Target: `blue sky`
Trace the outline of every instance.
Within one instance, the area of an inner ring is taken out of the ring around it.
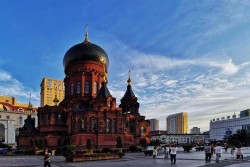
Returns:
[[[89,37],[90,41],[102,47],[108,53],[110,62],[109,70],[109,82],[108,86],[112,95],[117,98],[118,106],[126,89],[128,72],[130,68],[133,89],[140,102],[140,113],[148,118],[156,118],[160,120],[160,129],[166,129],[165,120],[167,115],[182,112],[189,112],[189,128],[196,126],[200,127],[202,131],[209,129],[209,123],[211,119],[234,114],[250,107],[250,1],[227,0],[187,1],[165,1],[135,0],[119,1],[115,0],[69,1],[64,0],[14,1],[0,1],[0,95],[17,96],[20,102],[27,103],[30,91],[32,95],[31,102],[38,106],[40,98],[40,84],[44,76],[59,79],[64,79],[63,58],[65,53],[72,46],[84,40],[85,26],[87,21],[89,25]]]

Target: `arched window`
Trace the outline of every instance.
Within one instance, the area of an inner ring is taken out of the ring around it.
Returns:
[[[23,117],[21,115],[18,120],[19,125],[22,125],[23,123]]]
[[[82,130],[85,129],[85,120],[83,118],[81,121],[81,128]]]
[[[111,120],[109,119],[107,119],[106,124],[106,132],[109,133],[111,132]]]
[[[70,95],[73,95],[74,93],[74,84],[71,84],[70,89]]]
[[[0,124],[0,140],[1,142],[5,142],[5,126],[2,124]]]
[[[77,94],[80,94],[81,92],[81,85],[79,81],[77,83]]]
[[[94,82],[93,88],[93,92],[95,95],[98,91],[97,82]]]
[[[62,123],[62,121],[61,114],[58,114],[57,117],[57,125],[61,125]]]
[[[97,126],[96,127],[97,123],[97,120],[94,118],[92,118],[91,121],[91,131],[95,131],[95,130]]]
[[[116,120],[113,120],[112,123],[112,133],[115,133],[116,131]]]
[[[89,90],[90,86],[89,82],[85,82],[85,93],[90,93]]]
[[[45,125],[49,125],[49,115],[47,113],[45,116]]]

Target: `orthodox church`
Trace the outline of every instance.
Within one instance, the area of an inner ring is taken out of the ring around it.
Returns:
[[[99,46],[90,42],[88,38],[87,28],[84,42],[75,45],[68,50],[65,55],[63,60],[65,76],[64,80],[65,88],[65,97],[63,101],[58,104],[58,100],[56,96],[54,100],[55,106],[46,106],[38,108],[38,128],[35,127],[34,119],[28,116],[23,127],[20,130],[18,138],[18,146],[20,150],[26,150],[30,148],[35,147],[54,149],[67,145],[75,145],[80,150],[85,150],[87,140],[91,139],[93,149],[116,148],[117,138],[120,137],[122,141],[123,147],[128,147],[133,144],[139,144],[140,140],[144,138],[148,142],[150,141],[149,134],[150,128],[150,124],[149,120],[145,120],[145,116],[140,115],[139,110],[139,104],[132,90],[130,75],[129,74],[127,89],[118,108],[115,99],[110,93],[107,87],[107,77],[109,62],[108,54]]]

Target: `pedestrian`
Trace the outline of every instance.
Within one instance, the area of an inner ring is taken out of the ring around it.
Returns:
[[[234,157],[235,153],[235,147],[234,145],[231,149],[231,153]]]
[[[178,148],[177,149],[176,144],[174,144],[171,146],[170,147],[171,153],[170,151],[171,164],[175,164],[176,162],[176,155]]]
[[[163,158],[168,159],[169,157],[169,146],[167,145],[165,145],[164,150],[165,157]]]
[[[235,152],[237,160],[241,158],[243,161],[243,152],[241,146],[242,145],[238,145],[236,149],[236,154]]]
[[[216,162],[219,162],[219,160],[221,156],[223,147],[222,148],[220,143],[217,143],[217,146],[214,148],[216,156]]]
[[[211,160],[211,146],[208,144],[206,144],[205,148],[204,146],[205,156],[205,160],[206,162],[210,162]]]
[[[228,144],[226,142],[224,145],[225,152],[227,152],[228,148]]]
[[[46,166],[51,167],[50,162],[51,157],[50,156],[47,149],[46,151],[45,149],[44,162],[44,167],[48,167]]]
[[[155,159],[157,155],[157,148],[158,147],[154,146],[153,151],[153,158]]]
[[[214,146],[212,142],[210,146],[211,146],[211,157],[213,157],[214,151]]]

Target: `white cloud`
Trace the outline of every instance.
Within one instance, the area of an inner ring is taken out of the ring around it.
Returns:
[[[14,78],[8,73],[3,71],[0,71],[0,95],[3,96],[10,96],[17,97],[19,102],[21,101],[23,103],[28,103],[29,95],[31,92],[31,101],[35,106],[39,106],[39,102],[40,98],[39,96],[39,92],[33,91],[32,89],[28,88],[27,88],[20,82]]]

